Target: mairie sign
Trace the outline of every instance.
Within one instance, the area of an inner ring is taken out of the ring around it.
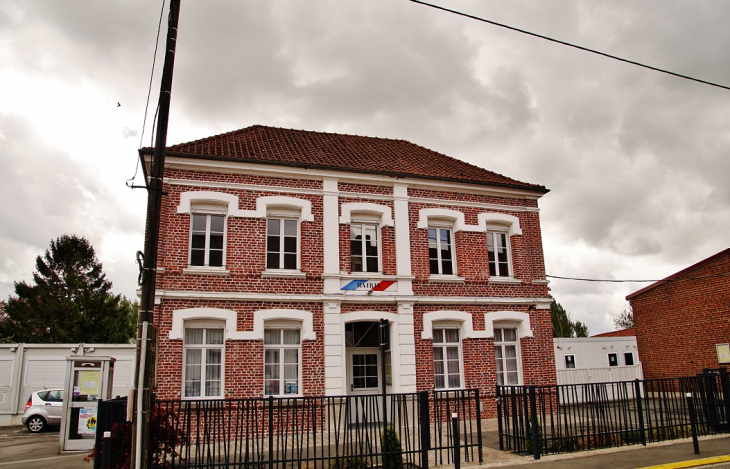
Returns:
[[[341,287],[341,290],[346,290],[353,291],[357,290],[380,291],[384,291],[396,282],[394,281],[371,281],[363,279],[356,279]]]

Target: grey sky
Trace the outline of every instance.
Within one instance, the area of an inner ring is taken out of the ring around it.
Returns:
[[[545,185],[552,190],[540,202],[547,272],[554,275],[599,278],[661,278],[728,247],[727,234],[730,223],[730,105],[730,91],[705,86],[581,52],[402,0],[182,1],[168,143],[179,143],[256,124],[405,139],[520,180]],[[67,232],[89,237],[117,291],[133,297],[136,283],[135,251],[143,247],[145,192],[128,190],[123,183],[134,173],[161,2],[157,1],[5,1],[0,6],[0,188],[5,202],[0,209],[0,297],[11,295],[13,281],[31,278],[34,259],[52,239]],[[730,3],[719,1],[538,1],[454,0],[442,5],[676,72],[729,85]],[[629,305],[622,298],[644,284],[599,284],[552,280],[552,292],[575,319],[587,322],[592,334],[613,329],[611,318]],[[162,61],[159,57],[144,145],[149,146]]]

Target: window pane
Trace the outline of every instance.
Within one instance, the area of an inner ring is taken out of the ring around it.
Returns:
[[[284,269],[289,269],[293,270],[297,268],[297,258],[296,254],[285,254],[284,257]]]
[[[362,226],[360,225],[351,225],[351,240],[361,240],[362,238]]]
[[[297,233],[297,221],[295,220],[284,220],[284,235],[286,236],[295,237],[296,239]]]
[[[505,343],[506,342],[515,342],[516,340],[516,329],[502,329],[504,338]]]
[[[268,236],[267,237],[267,243],[266,247],[267,251],[272,252],[279,252],[280,250],[280,237],[278,236],[274,236],[270,235]]]
[[[443,360],[443,348],[441,347],[435,347],[433,350],[434,356],[434,360],[440,362],[444,361]]]
[[[442,274],[447,275],[453,275],[453,267],[451,262],[449,261],[443,261],[442,266],[443,264],[443,270]]]
[[[192,227],[193,231],[201,231],[205,233],[206,229],[207,215],[198,215],[194,214],[192,217]]]
[[[267,268],[270,269],[276,269],[280,268],[279,261],[280,257],[278,253],[268,253],[266,257],[267,257]]]
[[[511,373],[507,373],[507,379],[508,385],[515,385],[519,384],[518,375],[518,373],[514,372],[509,372]]]
[[[457,376],[460,372],[459,361],[457,360],[449,360],[447,363],[447,370],[450,375],[453,374],[457,374]]]
[[[367,258],[367,272],[378,272],[378,259],[376,258],[369,258],[371,257]]]
[[[436,259],[430,259],[430,273],[433,274],[440,274],[439,269],[438,260]]]
[[[444,329],[445,338],[446,342],[453,343],[455,343],[459,341],[459,330],[457,329]]]
[[[281,344],[281,329],[265,329],[264,344]],[[274,351],[266,351],[269,353]]]
[[[362,256],[362,244],[360,240],[352,240],[351,243],[351,254],[354,256]]]
[[[434,374],[437,375],[443,375],[444,373],[444,362],[439,359],[434,361]]]
[[[498,374],[503,372],[504,371],[503,364],[503,360],[499,359],[496,362],[496,370]]]
[[[460,387],[460,376],[457,374],[453,375],[449,375],[448,379],[449,381],[449,388],[456,388]]]
[[[631,353],[625,353],[624,356],[625,360],[625,364],[626,366],[630,366],[634,365],[633,354]]]
[[[285,237],[284,240],[284,252],[289,253],[296,253],[297,251],[297,239],[294,237]]]
[[[185,328],[185,334],[184,341],[185,345],[194,344],[203,344],[203,329],[189,328]],[[196,363],[200,363],[199,361]]]
[[[517,354],[516,353],[516,347],[514,346],[504,346],[505,357],[509,359],[511,359],[516,358]]]
[[[436,229],[432,228],[429,228],[428,231],[429,246],[431,246],[435,247],[436,245],[437,236],[436,233]]]
[[[442,375],[436,375],[434,385],[435,389],[441,389],[445,388],[444,381],[444,376]]]
[[[515,359],[508,359],[505,361],[506,369],[508,372],[517,371],[517,360]]]
[[[221,251],[215,251],[211,250],[209,254],[209,266],[214,267],[222,267],[223,263],[223,252]]]
[[[495,329],[494,332],[494,341],[497,342],[501,342],[502,340],[502,330],[500,329]]]
[[[224,230],[224,216],[218,215],[210,215],[210,229],[211,233],[222,233]]]
[[[210,249],[221,250],[223,247],[223,235],[221,234],[211,234],[210,239]]]
[[[504,358],[502,356],[502,348],[501,346],[497,346],[496,348],[495,346],[495,357],[498,359]]]
[[[297,329],[285,329],[283,335],[284,333],[284,339],[283,344],[300,344],[300,331]]]
[[[458,347],[447,347],[446,350],[447,360],[452,361],[457,361],[458,363],[459,356]]]
[[[363,270],[362,258],[358,257],[353,257],[352,260],[352,266],[351,268],[353,272],[362,272]]]
[[[434,344],[439,343],[443,343],[443,329],[434,329],[433,332],[433,342]]]
[[[191,248],[194,249],[204,249],[205,247],[205,234],[199,234],[195,233],[192,235],[191,244]]]
[[[279,219],[275,219],[269,218],[271,219],[267,219],[267,235],[277,235],[277,237],[280,233],[280,221]]]
[[[224,333],[223,329],[207,329],[206,344],[223,344]]]
[[[298,349],[292,349],[284,349],[284,362],[287,366],[292,365],[297,365],[299,361],[298,359],[299,351]],[[285,378],[293,378],[289,375],[285,375]]]
[[[378,386],[378,380],[377,376],[373,377],[367,377],[366,380],[366,386],[369,388],[377,388]]]

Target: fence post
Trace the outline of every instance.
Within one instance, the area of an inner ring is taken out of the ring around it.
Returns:
[[[428,454],[430,447],[430,423],[429,404],[428,391],[421,391],[419,394],[420,428],[421,450],[421,456],[422,462],[421,467],[424,469],[428,469],[429,456]]]
[[[536,393],[536,386],[530,386],[529,389],[530,411],[531,415],[530,424],[532,432],[532,436],[533,456],[535,460],[539,460],[541,455],[540,438],[540,430],[537,416]]]
[[[452,413],[452,428],[454,464],[454,469],[460,469],[460,440],[458,418],[458,413]]]
[[[497,410],[498,428],[499,448],[502,452],[504,450],[503,433],[502,408],[503,404],[501,394],[501,390],[499,384],[496,387],[496,404]]]
[[[730,432],[730,376],[725,369],[721,369],[720,374],[721,386],[725,409],[726,427],[727,431]]]
[[[690,421],[691,429],[694,451],[695,454],[700,454],[698,442],[697,431],[697,420],[695,412],[692,394],[688,392],[686,395],[688,408],[690,416]]]
[[[103,442],[102,465],[102,469],[109,469],[111,461],[111,431],[103,431]]]
[[[640,437],[642,445],[645,446],[647,445],[644,424],[643,403],[641,395],[641,383],[639,379],[635,379],[634,383],[635,385],[635,395],[638,418]]]
[[[483,445],[482,437],[481,418],[481,404],[479,391],[478,387],[475,391],[475,403],[476,407],[477,427],[477,437],[479,456],[479,463],[482,464],[483,462],[483,453],[482,449]]]
[[[269,420],[268,424],[269,436],[269,469],[273,469],[274,465],[274,442],[273,431],[274,399],[270,394],[268,401],[269,407]]]

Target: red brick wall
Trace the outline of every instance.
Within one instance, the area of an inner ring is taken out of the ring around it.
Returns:
[[[630,300],[634,316],[636,336],[645,378],[650,379],[670,377],[690,376],[700,372],[705,368],[729,367],[718,363],[716,344],[730,342],[730,279],[727,275],[730,271],[730,252],[679,276],[677,280],[668,282],[638,295]],[[688,280],[697,277],[706,277],[698,280]]]

